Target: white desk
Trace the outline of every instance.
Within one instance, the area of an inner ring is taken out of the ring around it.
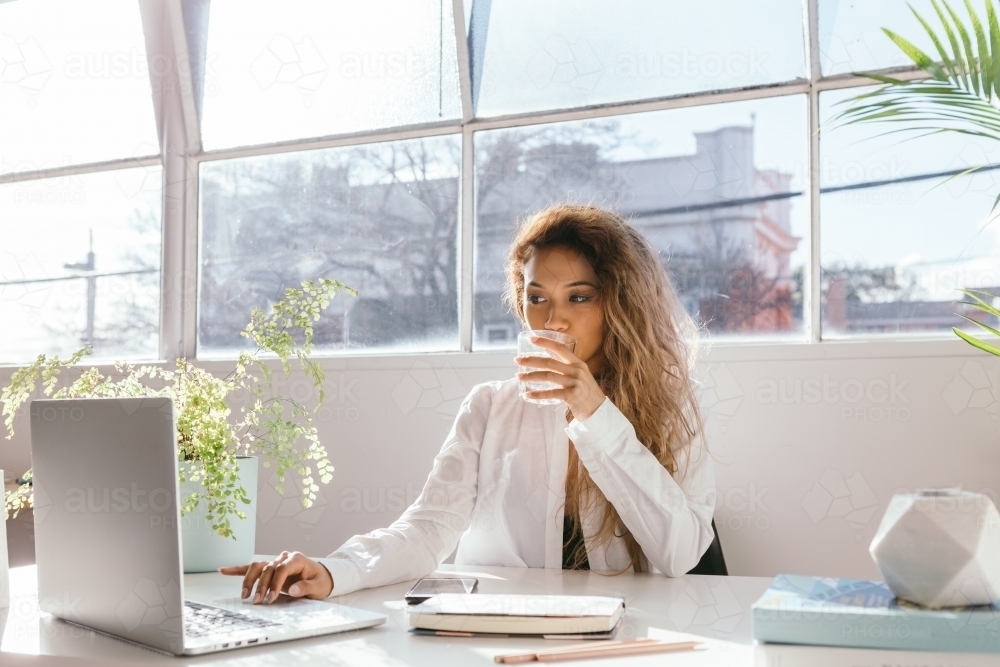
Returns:
[[[77,661],[64,658],[102,659],[168,665],[194,665],[225,664],[245,667],[269,665],[342,665],[352,667],[394,667],[408,665],[493,665],[493,655],[572,643],[530,639],[457,639],[409,634],[402,596],[413,582],[362,591],[333,599],[338,603],[384,613],[389,617],[384,625],[364,630],[193,657],[174,658],[115,640],[66,623],[38,611],[34,566],[12,569],[12,605],[0,616],[6,622],[0,650],[0,665],[76,665]],[[626,599],[627,614],[621,632],[623,636],[668,636],[677,631],[696,634],[709,640],[711,651],[671,656],[669,662],[659,655],[629,657],[628,665],[753,665],[749,605],[765,591],[770,579],[738,577],[689,577],[670,579],[660,575],[628,574],[612,577],[587,572],[493,567],[462,569],[443,565],[438,572],[446,576],[460,570],[478,578],[480,593],[528,593],[620,595]],[[211,573],[185,576],[185,597],[198,601],[238,596],[241,580]],[[38,656],[12,660],[14,653]],[[620,662],[604,660],[587,664],[594,665]]]
[[[437,572],[442,575],[461,573],[477,577],[482,593],[510,593],[620,595],[626,599],[627,612],[621,631],[622,637],[697,638],[705,643],[705,651],[561,663],[567,665],[692,667],[696,666],[825,667],[877,667],[906,664],[982,667],[1000,664],[1000,656],[873,651],[802,647],[756,647],[752,646],[750,606],[768,586],[770,578],[689,576],[671,579],[660,575],[630,574],[612,577],[586,572],[492,567],[460,568],[444,565]],[[366,590],[332,599],[338,603],[384,613],[389,617],[385,625],[358,631],[192,657],[170,657],[76,627],[38,612],[34,566],[11,569],[12,597],[10,609],[0,610],[0,664],[4,667],[95,667],[108,664],[179,665],[222,665],[242,667],[317,665],[353,667],[385,667],[461,665],[493,665],[493,655],[560,646],[573,642],[529,639],[457,639],[409,634],[402,596],[412,582]],[[212,573],[185,576],[185,594],[188,599],[204,601],[237,595],[241,580]]]

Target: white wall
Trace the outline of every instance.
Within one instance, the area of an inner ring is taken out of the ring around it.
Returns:
[[[866,550],[893,491],[952,484],[996,495],[1000,485],[1000,434],[997,427],[998,362],[958,341],[908,341],[904,342],[802,344],[718,347],[707,352],[698,370],[706,388],[703,397],[716,464],[719,499],[716,518],[731,575],[772,575],[779,572],[878,577]],[[264,554],[292,548],[323,556],[352,535],[389,524],[418,493],[462,399],[477,382],[513,376],[510,353],[490,353],[327,359],[327,403],[316,422],[336,469],[332,483],[321,487],[319,503],[307,511],[298,506],[293,485],[279,498],[268,470],[261,469],[257,548]],[[0,468],[18,472],[29,466],[28,424],[20,415],[14,441],[0,441]],[[311,400],[310,384],[299,374],[286,387],[299,399]],[[224,372],[230,366],[221,362],[204,365]],[[8,382],[11,369],[0,369],[0,382]]]

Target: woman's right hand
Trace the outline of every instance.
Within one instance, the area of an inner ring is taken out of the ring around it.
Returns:
[[[313,599],[322,599],[328,597],[333,590],[334,582],[328,570],[321,564],[298,552],[285,551],[272,561],[255,561],[245,565],[222,567],[218,569],[221,574],[232,576],[244,576],[241,598],[244,599],[250,596],[256,586],[252,603],[259,604],[263,602],[269,604],[275,601],[281,591],[293,597],[307,597]]]

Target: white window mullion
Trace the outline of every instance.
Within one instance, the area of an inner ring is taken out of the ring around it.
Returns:
[[[458,267],[458,299],[460,351],[471,352],[474,334],[474,269],[473,265],[474,247],[474,227],[475,157],[472,132],[469,124],[473,118],[471,80],[469,54],[463,0],[452,0],[452,7],[462,107],[462,149],[457,242],[459,256]]]
[[[475,176],[475,155],[472,129],[466,125],[462,134],[462,157],[460,187],[460,214],[458,240],[460,257],[459,266],[459,303],[461,351],[471,352],[474,333],[474,271],[473,260],[474,256]]]
[[[810,211],[810,252],[804,284],[804,313],[809,319],[808,331],[810,342],[820,342],[822,337],[822,308],[820,251],[820,183],[819,90],[817,85],[822,78],[818,34],[818,0],[807,0],[807,48],[810,83],[808,98],[808,128],[809,134],[808,151],[809,159],[808,184]]]
[[[160,335],[159,357],[166,360],[180,356],[193,357],[195,353],[195,327],[194,314],[197,262],[197,168],[192,156],[200,152],[200,134],[181,1],[154,2],[140,0],[146,46],[163,168],[163,184]]]

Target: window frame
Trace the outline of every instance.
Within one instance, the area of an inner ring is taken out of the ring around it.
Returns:
[[[194,65],[168,68],[149,67],[161,155],[5,175],[0,174],[0,184],[158,163],[163,167],[162,249],[159,359],[198,358],[197,341],[199,266],[199,169],[201,162],[453,134],[461,134],[462,146],[458,236],[458,275],[459,352],[418,353],[422,355],[467,355],[473,352],[473,295],[475,133],[479,131],[587,119],[791,95],[806,95],[809,139],[807,148],[810,243],[803,304],[806,336],[793,342],[772,338],[714,338],[710,360],[731,361],[776,358],[808,359],[881,356],[952,356],[968,349],[948,331],[901,335],[878,334],[823,339],[821,329],[819,94],[826,91],[872,84],[872,80],[851,74],[822,76],[819,49],[818,0],[806,0],[804,37],[807,78],[741,89],[712,90],[685,95],[491,117],[474,116],[469,41],[466,34],[467,18],[463,0],[451,0],[458,63],[462,119],[260,145],[203,151],[196,91],[205,71],[194,54],[206,51],[206,43],[191,44],[189,38],[208,41],[207,12],[195,9],[185,17],[183,0],[168,0],[162,3],[140,2],[147,58]],[[876,71],[907,80],[926,78],[926,73],[914,67],[894,67]],[[340,361],[354,357],[395,357],[416,353],[403,350],[393,354],[364,352],[330,355]],[[497,358],[497,348],[474,351],[485,360]]]

